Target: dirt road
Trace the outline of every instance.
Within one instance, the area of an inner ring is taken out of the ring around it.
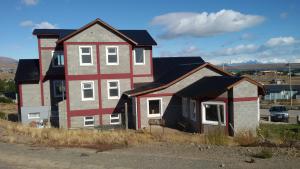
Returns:
[[[173,145],[161,144],[137,146],[121,149],[117,149],[103,152],[99,152],[89,149],[65,148],[55,149],[57,148],[34,147],[25,145],[15,144],[0,143],[0,169],[27,169],[31,168],[52,169],[56,168],[71,169],[144,169],[142,168],[149,169],[172,169],[195,168],[246,168],[262,168],[267,169],[282,168],[286,169],[291,168],[298,168],[300,165],[300,157],[292,157],[282,154],[276,155],[270,159],[254,159],[255,163],[247,163],[251,158],[249,154],[259,150],[259,148],[224,147],[219,146]]]

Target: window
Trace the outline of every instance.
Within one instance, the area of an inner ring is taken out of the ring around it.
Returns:
[[[145,63],[145,52],[143,48],[135,48],[134,51],[134,61],[135,65],[144,65]]]
[[[82,83],[81,81],[82,99],[83,101],[92,100],[94,100],[94,81],[83,81]]]
[[[107,46],[106,49],[106,64],[109,65],[117,65],[119,64],[118,51],[118,47],[116,46]]]
[[[120,124],[121,122],[120,118],[120,114],[116,113],[114,113],[110,115],[110,124]]]
[[[92,50],[92,46],[80,46],[79,48],[80,64],[82,66],[88,66],[93,65]]]
[[[162,115],[162,99],[160,98],[150,98],[152,99],[147,99],[147,105],[148,117],[161,117]]]
[[[52,63],[53,67],[59,67],[64,66],[64,55],[63,51],[52,51]]]
[[[28,119],[36,119],[40,118],[40,113],[39,112],[35,112],[33,113],[28,113]]]
[[[120,91],[119,80],[109,80],[107,81],[108,95],[108,99],[119,99],[120,93]]]
[[[194,100],[190,100],[190,116],[191,120],[196,121],[196,101]]]
[[[188,99],[186,98],[182,98],[182,113],[183,117],[188,117]]]
[[[85,117],[84,118],[84,126],[94,126],[94,116],[87,116]]]
[[[209,124],[218,125],[219,119],[218,121],[218,117],[220,117],[221,124],[224,125],[226,124],[225,115],[225,103],[219,102],[203,102],[202,105],[202,123],[205,124]]]
[[[54,97],[65,97],[65,82],[62,80],[55,80],[54,82],[53,80],[53,85]]]

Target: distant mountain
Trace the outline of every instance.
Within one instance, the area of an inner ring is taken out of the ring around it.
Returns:
[[[14,59],[7,57],[0,56],[0,69],[16,69],[17,67],[18,61]]]
[[[274,70],[281,71],[286,70],[286,72],[289,68],[289,64],[287,63],[259,63],[251,62],[249,63],[244,63],[234,64],[224,65],[224,68],[229,71],[253,71]],[[290,63],[290,66],[292,70],[296,69],[300,69],[300,63]],[[221,64],[220,67],[222,67]]]

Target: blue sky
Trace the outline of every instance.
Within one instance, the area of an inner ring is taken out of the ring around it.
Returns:
[[[268,62],[300,62],[300,1],[294,0],[211,0],[207,1],[191,0],[174,0],[170,1],[158,0],[145,1],[137,0],[124,0],[106,1],[90,0],[89,1],[77,0],[3,0],[0,7],[0,16],[1,20],[0,35],[0,56],[5,56],[17,59],[24,58],[37,58],[37,40],[32,34],[33,28],[78,28],[98,17],[117,29],[147,29],[159,44],[154,49],[154,57],[180,56],[193,56],[200,55],[206,60],[217,64],[224,63],[235,63],[251,61]]]

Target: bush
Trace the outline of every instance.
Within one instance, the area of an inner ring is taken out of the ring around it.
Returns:
[[[12,103],[14,102],[10,99],[5,97],[0,97],[0,103]]]
[[[258,139],[259,138],[255,137],[255,135],[250,131],[246,132],[241,132],[236,134],[234,138],[234,139],[239,145],[244,146],[253,146],[257,144],[258,143]]]
[[[1,112],[0,113],[0,119],[6,119],[7,117],[5,113]]]
[[[228,139],[227,135],[225,133],[224,129],[220,128],[216,129],[215,129],[208,131],[208,132],[205,136],[205,140],[207,144],[220,145],[227,145],[229,140]]]

